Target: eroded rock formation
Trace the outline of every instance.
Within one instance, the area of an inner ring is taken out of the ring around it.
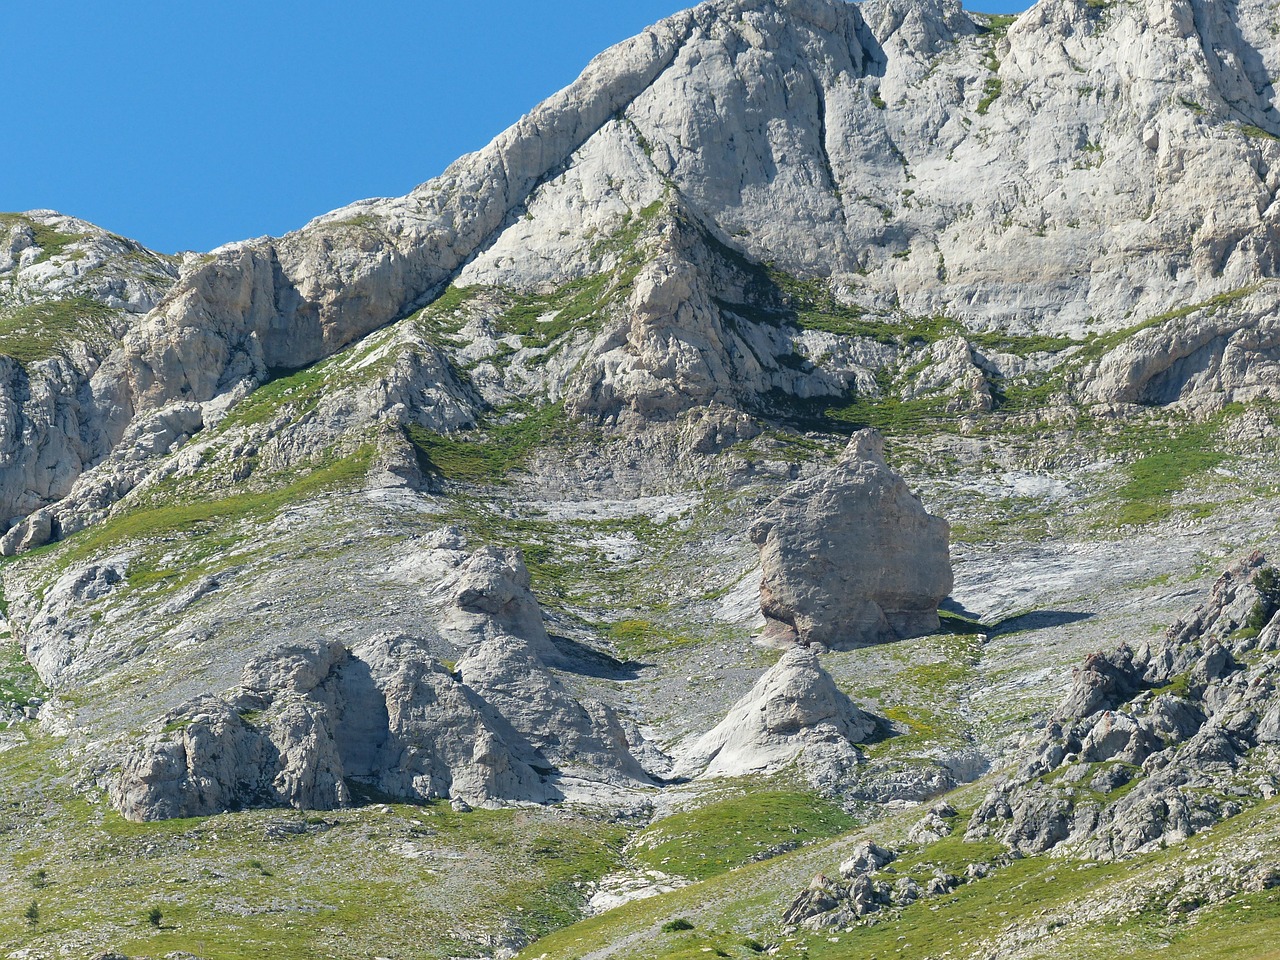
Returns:
[[[761,608],[766,619],[765,641],[785,645],[796,643],[842,649],[922,634],[939,628],[938,605],[952,589],[948,522],[927,513],[919,500],[884,461],[882,438],[872,430],[857,433],[834,468],[794,483],[765,509],[750,531],[751,540],[762,550]]]
[[[1028,749],[1016,771],[995,786],[972,817],[968,837],[994,836],[1023,853],[1038,853],[1062,845],[1090,858],[1111,859],[1148,851],[1182,840],[1240,812],[1250,796],[1274,796],[1280,785],[1280,703],[1275,695],[1280,676],[1280,582],[1259,553],[1229,569],[1216,583],[1209,598],[1158,640],[1091,655],[1075,673],[1072,690],[1048,727]]]
[[[805,754],[824,754],[823,761],[835,764],[857,764],[857,745],[876,732],[876,722],[860,710],[838,687],[810,648],[792,648],[768,671],[715,728],[695,741],[687,749],[678,769],[707,776],[742,776],[776,771]]]

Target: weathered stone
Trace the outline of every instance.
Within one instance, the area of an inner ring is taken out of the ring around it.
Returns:
[[[840,874],[843,878],[848,879],[861,874],[873,873],[881,869],[896,859],[896,852],[881,847],[869,841],[864,841],[854,848],[852,855],[842,862],[839,869]]]
[[[769,505],[750,530],[751,539],[760,548],[762,565],[761,604],[767,623],[765,637],[776,644],[816,644],[837,650],[928,633],[939,628],[938,604],[950,591],[953,583],[949,557],[949,524],[928,514],[904,481],[890,470],[883,459],[883,440],[872,430],[856,433],[838,464],[829,471],[796,483]]]
[[[856,745],[875,732],[875,722],[852,703],[822,667],[817,654],[806,648],[788,650],[716,727],[687,746],[677,769],[687,773],[708,776],[736,776],[773,771],[790,763],[809,750],[828,745],[856,759]]]

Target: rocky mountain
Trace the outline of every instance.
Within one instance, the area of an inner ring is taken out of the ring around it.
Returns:
[[[21,956],[233,955],[247,943],[276,956],[746,955],[1123,956],[1173,944],[1187,957],[1274,934],[1274,578],[1280,300],[1280,49],[1271,0],[1043,0],[1020,17],[986,17],[942,0],[711,0],[603,53],[571,86],[407,197],[357,202],[289,233],[171,259],[73,218],[37,210],[0,221],[0,477],[5,635],[0,641],[0,941]],[[1214,856],[1243,866],[1205,887],[1196,864]],[[1166,897],[1116,897],[1135,878]]]

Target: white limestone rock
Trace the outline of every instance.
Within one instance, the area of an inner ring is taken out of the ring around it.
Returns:
[[[762,552],[761,608],[766,618],[765,641],[780,645],[813,644],[833,649],[844,649],[927,633],[939,628],[938,605],[949,593],[953,584],[949,553],[949,524],[929,514],[902,479],[890,470],[883,459],[883,440],[872,430],[856,433],[836,467],[793,483],[782,496],[771,503],[750,529],[750,537]]]
[[[812,650],[798,647],[785,652],[777,664],[765,674],[716,727],[687,746],[683,751],[676,772],[707,777],[730,777],[773,772],[793,762],[809,751],[835,752],[856,764],[858,745],[874,733],[877,725],[842,693]]]

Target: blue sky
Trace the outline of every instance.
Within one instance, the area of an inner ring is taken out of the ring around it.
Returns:
[[[547,95],[572,81],[592,55],[690,3],[685,0],[563,0],[534,4],[500,0],[372,0],[363,4],[330,0],[126,0],[41,0],[7,5],[0,35],[0,88],[5,90],[4,138],[0,143],[0,211],[50,207],[88,219],[163,251],[206,250],[226,241],[293,230],[320,213],[363,197],[402,194],[435,175],[457,156],[480,147]],[[1023,9],[1028,3],[990,0],[974,6],[991,13]]]

